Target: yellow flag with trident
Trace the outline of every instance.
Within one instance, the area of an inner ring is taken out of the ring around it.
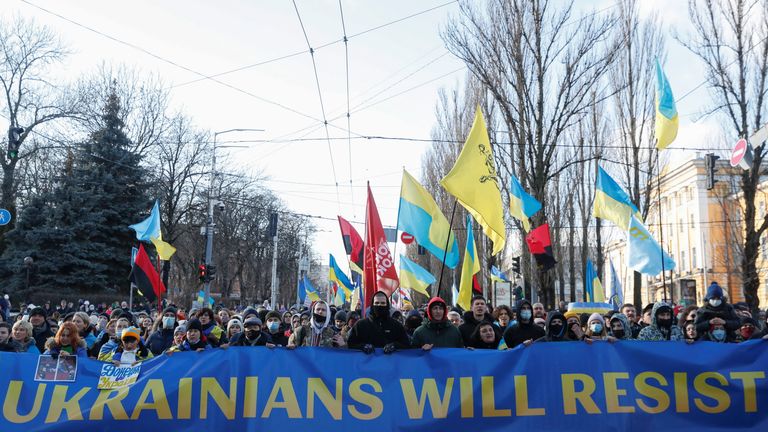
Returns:
[[[456,197],[458,201],[474,218],[482,227],[484,232],[493,242],[492,256],[502,251],[505,243],[505,226],[499,180],[486,127],[480,107],[478,105],[473,124],[464,146],[455,164],[449,173],[441,180],[441,184],[448,192]]]

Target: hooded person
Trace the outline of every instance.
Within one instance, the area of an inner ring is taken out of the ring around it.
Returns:
[[[707,290],[707,294],[705,298],[705,305],[697,310],[696,320],[695,322],[698,335],[703,335],[710,331],[712,325],[723,325],[729,337],[739,329],[740,325],[740,320],[732,305],[727,303],[724,299],[723,289],[716,282],[712,282]]]
[[[338,310],[334,315],[334,321],[333,325],[334,331],[338,332],[342,332],[341,331],[346,323],[347,313],[343,310]]]
[[[463,323],[459,327],[465,346],[469,346],[473,334],[478,324],[487,321],[493,323],[494,319],[492,315],[488,311],[485,298],[479,295],[472,298],[471,306],[471,310],[464,313],[463,318]]]
[[[434,348],[461,348],[465,346],[461,333],[447,318],[447,314],[448,310],[447,305],[443,299],[439,297],[434,297],[429,302],[427,308],[427,320],[416,329],[413,335],[412,342],[412,347],[427,350]]]
[[[263,323],[257,316],[252,316],[243,323],[243,331],[236,340],[230,343],[230,346],[244,346],[248,347],[265,346],[271,348],[275,346],[268,332],[263,331]]]
[[[331,347],[336,346],[344,346],[343,339],[339,337],[330,324],[332,319],[331,310],[327,302],[323,301],[317,301],[312,304],[311,309],[312,313],[308,324],[302,324],[290,337],[288,341],[287,347],[291,349],[304,346],[315,347]]]
[[[407,314],[405,321],[404,326],[408,335],[412,340],[414,333],[426,320],[422,317],[418,310],[410,310]]]
[[[508,348],[512,349],[521,344],[530,345],[532,342],[545,336],[545,330],[535,324],[534,321],[531,303],[527,300],[522,300],[519,305],[518,310],[518,320],[517,324],[506,329],[502,335]]]
[[[490,349],[494,350],[499,349],[502,339],[503,339],[497,326],[489,321],[483,321],[478,324],[470,338],[470,342],[467,347],[471,349]]]
[[[633,340],[633,330],[628,317],[621,313],[613,314],[609,320],[610,326],[609,331],[612,336],[619,340]]]
[[[282,328],[282,317],[278,311],[270,311],[265,315],[266,321],[262,329],[264,331],[269,335],[272,343],[278,346],[288,346],[288,338]]]
[[[546,327],[544,336],[536,340],[536,342],[566,342],[572,340],[568,337],[567,320],[564,314],[558,311],[552,311],[547,316]]]
[[[672,316],[672,307],[668,304],[664,302],[658,302],[653,305],[651,316],[651,324],[643,328],[638,336],[638,340],[649,341],[682,341],[685,339],[681,329],[677,326],[673,325]]]
[[[390,302],[386,292],[378,291],[374,294],[371,311],[366,318],[358,321],[350,331],[348,341],[349,348],[361,350],[367,354],[373,353],[375,348],[384,348],[384,353],[389,354],[398,349],[405,349],[410,347],[410,341],[403,325],[390,317]]]
[[[573,311],[569,311],[564,314],[566,321],[566,337],[571,341],[579,341],[583,340],[584,336],[584,332],[580,320],[580,316],[577,312]]]
[[[159,355],[174,345],[174,334],[175,328],[179,325],[176,318],[177,314],[176,308],[169,306],[164,309],[155,326],[155,330],[149,337],[146,342],[146,346],[151,352],[155,356]]]
[[[608,331],[605,325],[605,320],[604,316],[598,313],[592,313],[587,320],[587,326],[586,337],[584,338],[585,342],[588,342],[596,340],[607,340],[613,343],[616,339],[608,334]]]
[[[755,339],[760,339],[761,337],[758,324],[756,320],[750,317],[743,317],[741,320],[741,325],[739,329],[736,333],[735,342],[742,342]]]

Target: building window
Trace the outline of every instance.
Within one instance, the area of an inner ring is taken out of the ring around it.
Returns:
[[[690,217],[690,223],[689,228],[691,229],[695,229],[695,219],[694,214],[691,214]]]
[[[680,271],[683,272],[687,270],[686,260],[685,255],[685,251],[681,251],[680,254]]]
[[[759,203],[759,218],[762,219],[765,217],[766,210],[766,206],[764,201]]]
[[[768,240],[768,235],[764,235],[761,239],[761,258],[764,260],[768,259],[768,243],[767,238]]]
[[[698,268],[697,257],[696,249],[695,247],[691,249],[691,265],[692,269],[694,269]]]
[[[679,221],[679,232],[682,233],[684,232],[684,219],[680,218]]]

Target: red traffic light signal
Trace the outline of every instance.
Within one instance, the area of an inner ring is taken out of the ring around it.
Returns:
[[[198,266],[198,270],[199,278],[200,282],[205,282],[206,280],[207,273],[205,264],[202,264]]]

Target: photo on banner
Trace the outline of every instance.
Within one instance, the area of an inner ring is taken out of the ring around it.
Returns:
[[[62,356],[54,357],[50,355],[39,355],[37,365],[34,381],[71,382],[76,381],[77,371],[77,356]]]

